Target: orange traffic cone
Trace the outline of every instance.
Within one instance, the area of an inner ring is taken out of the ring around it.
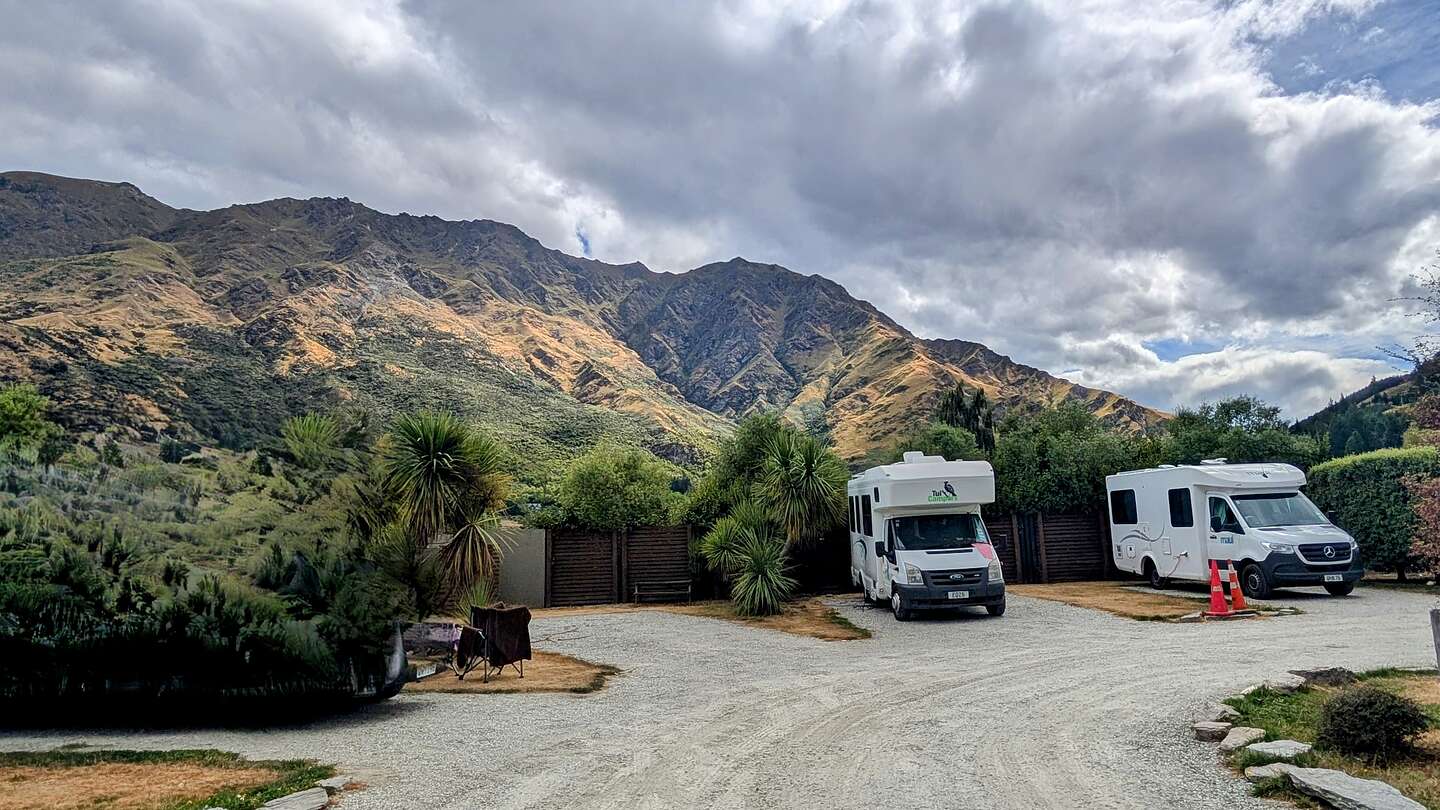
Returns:
[[[1223,591],[1219,574],[1217,562],[1213,558],[1210,562],[1211,574],[1211,589],[1209,610],[1205,611],[1204,615],[1222,617],[1231,615],[1232,612],[1227,604]]]
[[[1239,582],[1237,573],[1233,565],[1233,561],[1227,561],[1228,577],[1230,589],[1229,590],[1231,602],[1231,607],[1233,611],[1243,611],[1248,609],[1243,595],[1243,591]]]

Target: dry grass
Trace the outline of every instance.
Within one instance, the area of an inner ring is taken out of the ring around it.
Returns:
[[[222,790],[243,790],[267,783],[278,777],[278,772],[265,769],[242,770],[183,763],[148,764],[103,763],[84,767],[0,767],[0,807],[4,810],[67,810],[100,807],[116,810],[146,810],[178,801],[202,799]]]
[[[39,753],[0,754],[0,810],[80,810],[87,807],[109,810],[169,810],[173,808],[198,808],[220,803],[228,807],[254,808],[270,799],[313,784],[315,780],[333,774],[333,769],[299,761],[251,762],[230,753],[215,751],[160,751],[154,752],[61,750]]]
[[[870,638],[871,632],[853,624],[816,596],[790,602],[782,614],[764,617],[748,617],[737,615],[731,602],[717,600],[683,604],[657,604],[651,605],[613,604],[568,608],[550,608],[533,611],[536,618],[594,614],[629,613],[647,611],[656,611],[724,620],[761,628],[832,641],[854,640]]]
[[[1120,581],[1099,581],[1034,585],[1007,585],[1007,593],[1061,602],[1078,607],[1099,610],[1123,617],[1140,620],[1169,621],[1201,609],[1203,604],[1194,599],[1158,593],[1138,591],[1131,588],[1132,583]]]
[[[489,694],[552,692],[587,693],[596,691],[604,686],[607,678],[620,672],[615,668],[552,652],[535,651],[533,660],[525,662],[523,679],[512,667],[506,667],[501,674],[492,674],[488,682],[482,680],[482,675],[477,669],[461,680],[450,670],[444,669],[434,675],[406,685],[405,690],[414,692]]]

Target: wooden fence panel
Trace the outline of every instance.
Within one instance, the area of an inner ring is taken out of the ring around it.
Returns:
[[[1018,567],[1018,543],[1015,534],[1015,525],[1011,515],[987,515],[983,516],[986,530],[1001,561],[1003,574],[1007,582],[1019,582],[1021,579]]]
[[[1062,582],[1100,579],[1106,576],[1107,553],[1099,522],[1093,514],[1043,515],[1042,550],[1046,564],[1045,582]]]
[[[688,527],[638,527],[631,530],[626,537],[624,558],[625,586],[621,601],[631,600],[636,584],[666,581],[688,581],[691,577],[689,554],[690,531]]]
[[[559,529],[550,531],[548,604],[554,606],[567,606],[609,603],[616,601],[618,593],[617,582],[618,555],[615,535],[607,532],[592,532]]]

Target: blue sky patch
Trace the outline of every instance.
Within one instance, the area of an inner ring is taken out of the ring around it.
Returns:
[[[1269,57],[1266,67],[1272,78],[1287,93],[1323,91],[1333,83],[1376,81],[1392,99],[1421,103],[1440,97],[1440,62],[1435,56],[1440,50],[1440,13],[1435,0],[1388,0],[1358,18],[1342,12],[1318,16],[1296,35],[1268,43]]]
[[[1159,359],[1165,362],[1173,362],[1181,358],[1192,355],[1216,351],[1224,347],[1225,343],[1199,340],[1193,341],[1188,341],[1181,338],[1165,338],[1161,339],[1141,342],[1143,346],[1156,354]]]

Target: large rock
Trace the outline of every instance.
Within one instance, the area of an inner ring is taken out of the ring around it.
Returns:
[[[1306,686],[1306,678],[1292,673],[1285,674],[1265,681],[1263,686],[1271,691],[1282,694],[1289,694],[1297,691]]]
[[[1286,763],[1273,763],[1265,765],[1246,767],[1243,774],[1247,780],[1253,783],[1268,779],[1287,775],[1296,766]]]
[[[329,795],[325,789],[319,786],[269,801],[262,806],[262,810],[321,810],[329,803]]]
[[[1309,752],[1313,748],[1309,744],[1293,740],[1280,740],[1276,741],[1255,743],[1247,746],[1246,750],[1255,753],[1288,761],[1294,760],[1298,756]]]
[[[355,780],[350,776],[346,775],[337,775],[317,782],[316,786],[322,788],[332,795],[343,791],[347,789],[349,785],[354,784]]]
[[[1220,743],[1219,748],[1222,752],[1232,752],[1263,739],[1265,733],[1262,729],[1247,727],[1232,727]]]
[[[1406,797],[1392,786],[1381,781],[1362,779],[1330,769],[1292,768],[1289,773],[1292,784],[1303,792],[1323,800],[1338,810],[1423,810],[1423,805]]]
[[[1197,740],[1213,742],[1223,740],[1233,725],[1227,722],[1207,721],[1201,721],[1193,724],[1192,728]]]

